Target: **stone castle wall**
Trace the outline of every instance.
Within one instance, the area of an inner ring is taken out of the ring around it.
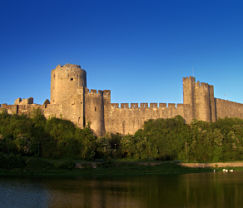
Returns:
[[[134,103],[129,104],[125,103],[120,104],[116,103],[113,103],[105,106],[105,126],[106,132],[112,133],[129,134],[133,134],[139,129],[143,127],[144,122],[150,119],[167,118],[171,118],[180,115],[186,119],[184,120],[189,120],[191,117],[191,110],[190,105],[178,104],[169,103],[168,105],[164,103],[150,103],[150,105],[147,103],[140,103],[142,104]]]
[[[0,112],[4,110],[11,114],[28,114],[35,109],[41,109],[46,118],[55,117],[70,120],[81,128],[89,125],[96,135],[101,136],[107,133],[133,134],[139,129],[143,127],[145,121],[150,119],[167,118],[171,118],[179,115],[183,117],[188,124],[194,119],[211,122],[213,122],[220,118],[233,117],[243,118],[243,104],[233,102],[214,98],[214,87],[206,83],[196,82],[195,77],[189,77],[183,78],[183,104],[147,103],[124,103],[120,104],[116,103],[111,103],[111,90],[91,90],[87,89],[86,72],[78,65],[67,64],[63,66],[58,65],[51,73],[51,101],[46,100],[43,105],[34,104],[33,98],[24,99],[18,98],[13,105],[2,104],[0,107]]]
[[[215,99],[217,115],[217,119],[222,118],[231,117],[235,117],[243,119],[243,104],[229,101],[221,99]]]
[[[33,110],[41,107],[42,106],[37,104],[33,104],[17,105],[16,104],[12,105],[2,104],[0,110],[0,112],[6,111],[9,114],[30,114]]]

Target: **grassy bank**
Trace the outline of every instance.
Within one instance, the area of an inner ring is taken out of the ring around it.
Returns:
[[[243,171],[243,162],[237,161],[239,162],[211,163],[182,163],[177,161],[131,160],[109,160],[89,161],[66,159],[48,159],[36,157],[23,157],[19,155],[1,155],[0,160],[0,177],[28,177],[51,178],[49,177],[58,178],[100,178],[123,177],[138,176],[169,175],[208,172],[221,172],[225,168],[239,171]]]
[[[209,168],[195,168],[181,167],[178,163],[172,162],[164,162],[159,164],[155,164],[150,162],[119,162],[121,161],[112,162],[107,162],[100,163],[96,168],[92,168],[91,163],[82,163],[87,165],[85,168],[73,168],[69,169],[55,168],[31,168],[5,169],[0,169],[0,175],[1,177],[5,176],[10,177],[37,177],[74,178],[100,178],[123,177],[133,176],[166,175],[182,174],[191,173],[210,172],[213,170]]]

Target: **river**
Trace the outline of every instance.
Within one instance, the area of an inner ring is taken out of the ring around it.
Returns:
[[[95,208],[170,208],[188,208],[201,207],[205,208],[243,207],[243,172],[235,172],[233,173],[205,173],[165,176],[156,176],[134,177],[111,179],[94,179],[90,180],[76,179],[13,179],[0,178],[0,207],[3,208]]]

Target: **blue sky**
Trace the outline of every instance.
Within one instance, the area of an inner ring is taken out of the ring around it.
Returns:
[[[243,5],[242,1],[206,0],[89,0],[47,0],[0,0],[0,57],[1,61],[0,90],[0,103],[13,103],[17,97],[34,97],[36,103],[43,103],[45,99],[50,97],[50,72],[59,64],[63,65],[67,63],[80,64],[87,72],[87,83],[89,89],[110,89],[112,93],[112,102],[182,102],[182,77],[193,75],[200,81],[207,82],[215,86],[215,96],[221,98],[243,103]]]

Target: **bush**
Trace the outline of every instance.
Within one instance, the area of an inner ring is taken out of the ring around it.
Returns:
[[[75,166],[75,162],[71,160],[65,160],[63,161],[59,161],[55,164],[55,168],[62,169],[73,169]]]
[[[114,167],[115,165],[115,163],[113,161],[109,160],[108,160],[104,162],[99,164],[99,167],[106,168]]]
[[[54,168],[54,165],[50,162],[44,159],[36,158],[30,158],[26,160],[26,167],[29,169],[47,169]]]
[[[0,154],[0,168],[7,169],[20,168],[24,168],[26,165],[24,158],[18,155],[11,154],[9,155]]]

